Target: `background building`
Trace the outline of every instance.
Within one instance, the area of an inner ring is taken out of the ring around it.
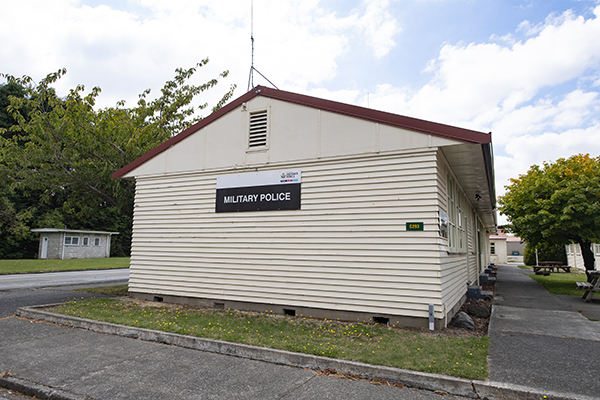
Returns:
[[[507,264],[507,237],[501,237],[494,235],[489,237],[490,243],[490,262],[497,265],[500,264]]]
[[[523,263],[524,250],[526,245],[519,237],[508,235],[500,230],[497,233],[490,236],[490,259],[493,264],[503,264],[515,262],[518,263]]]
[[[61,229],[44,228],[42,229],[33,229],[32,232],[40,233],[40,239],[38,255],[38,259],[62,259],[85,258],[105,258],[110,257],[111,236],[119,233],[115,232],[92,231]]]
[[[585,271],[585,267],[579,244],[571,244],[566,246],[566,249],[568,264],[571,268],[579,269],[580,270]],[[592,244],[592,249],[594,253],[595,261],[595,269],[598,269],[598,265],[600,256],[600,244]]]

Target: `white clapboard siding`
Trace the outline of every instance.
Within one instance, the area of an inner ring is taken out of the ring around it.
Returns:
[[[440,275],[442,291],[442,303],[450,307],[458,304],[465,295],[467,282],[476,282],[479,272],[477,269],[477,250],[475,246],[476,224],[474,213],[462,190],[458,188],[459,194],[462,198],[461,204],[463,212],[467,219],[465,228],[466,234],[466,252],[459,254],[451,254],[441,257],[440,270]],[[438,167],[438,177],[437,181],[440,204],[441,209],[448,213],[448,198],[447,177],[449,173],[449,169],[444,162],[440,162]],[[452,178],[457,181],[456,177]]]
[[[436,318],[443,318],[442,285],[458,286],[458,275],[450,267],[445,271],[441,269],[440,256],[444,247],[438,233],[438,211],[441,205],[438,190],[438,156],[435,148],[369,156],[356,156],[260,168],[259,170],[302,169],[301,210],[255,212],[215,213],[216,177],[228,174],[250,172],[254,170],[223,170],[137,177],[131,266],[130,291],[137,292],[247,302],[420,317],[427,317],[429,303],[436,304]],[[405,231],[406,222],[424,222],[425,231]]]

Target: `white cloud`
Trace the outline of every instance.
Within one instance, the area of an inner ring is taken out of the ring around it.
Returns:
[[[574,128],[559,133],[547,132],[540,135],[526,135],[514,138],[505,146],[506,155],[494,157],[496,177],[496,195],[502,197],[505,193],[505,186],[510,184],[510,178],[516,178],[520,175],[526,173],[532,165],[541,165],[545,162],[553,162],[560,158],[567,158],[576,154],[589,154],[595,157],[600,155],[600,121],[586,128]],[[503,216],[499,216],[499,224],[505,224],[508,220]]]
[[[446,44],[442,48],[437,59],[430,62],[424,72],[434,74],[433,79],[427,84],[413,92],[403,88],[390,89],[388,85],[381,85],[378,89],[387,100],[388,108],[393,105],[392,111],[462,125],[466,124],[473,128],[471,121],[476,120],[481,130],[490,127],[500,118],[512,112],[533,99],[542,89],[559,85],[600,69],[600,17],[600,6],[594,10],[596,18],[586,19],[574,16],[569,12],[548,19],[537,35],[525,41],[504,46],[494,43],[459,45]],[[396,101],[390,101],[391,92],[396,92]],[[486,115],[487,121],[480,117]]]
[[[117,10],[106,5],[90,7],[77,0],[28,0],[14,1],[2,0],[3,22],[0,26],[0,37],[5,38],[0,54],[2,72],[17,75],[28,74],[36,79],[65,66],[69,72],[57,88],[64,91],[80,83],[90,86],[99,86],[104,90],[98,104],[108,107],[123,98],[131,104],[144,89],[152,88],[155,94],[165,81],[173,77],[175,68],[188,68],[209,55],[212,61],[198,73],[197,83],[213,77],[226,68],[231,72],[228,81],[238,84],[237,94],[241,95],[246,89],[251,60],[250,23],[250,3],[246,0],[230,0],[223,2],[189,0],[185,1],[137,0],[134,11]],[[399,32],[396,20],[390,15],[388,1],[366,0],[362,6],[346,15],[337,15],[334,11],[323,8],[318,0],[295,2],[274,0],[254,1],[255,67],[278,87],[304,92],[309,85],[322,85],[337,75],[339,57],[350,50],[350,38],[362,41],[378,58],[386,55],[394,45],[393,37]],[[23,29],[19,15],[27,15],[29,29]],[[255,74],[255,85],[268,83]],[[128,3],[113,3],[127,10]]]
[[[388,54],[395,45],[393,38],[400,30],[398,26],[397,22],[387,10],[390,1],[368,0],[365,15],[359,20],[367,39],[367,43],[372,47],[376,57],[380,58]]]
[[[497,181],[497,187],[499,196],[504,193],[503,185],[508,184],[508,178],[517,176],[526,173],[531,165],[540,165],[544,162],[553,162],[560,158],[566,158],[576,154],[589,154],[595,157],[600,155],[600,121],[589,127],[570,129],[559,133],[549,132],[537,136],[529,135],[514,138],[506,147],[506,151],[510,156],[495,157],[496,166],[501,175]]]

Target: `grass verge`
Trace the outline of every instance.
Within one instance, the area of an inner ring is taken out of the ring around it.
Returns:
[[[93,299],[84,301],[71,301],[50,310],[58,313],[105,322],[182,334],[317,355],[358,361],[366,363],[441,374],[471,379],[484,379],[488,376],[487,357],[489,353],[489,337],[479,337],[446,336],[439,333],[420,332],[393,328],[388,326],[314,319],[302,316],[296,317],[226,310],[202,309],[170,305],[140,304],[128,299]]]
[[[584,282],[588,280],[586,274],[582,273],[570,272],[572,273],[552,273],[546,276],[531,274],[530,277],[541,284],[550,294],[582,296],[584,292],[576,288],[576,282]],[[600,293],[596,292],[593,297],[600,297]]]
[[[114,258],[101,258],[79,259],[57,260],[0,260],[0,274],[34,273],[47,272],[72,271],[79,270],[91,270],[121,268],[129,268],[129,257]]]
[[[120,285],[90,288],[76,289],[72,291],[81,292],[96,293],[108,295],[119,296],[123,296],[127,295],[128,291],[128,285],[127,284],[123,285]]]

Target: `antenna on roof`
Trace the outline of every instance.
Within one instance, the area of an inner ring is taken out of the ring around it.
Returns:
[[[255,71],[268,82],[274,87],[279,90],[277,86],[275,85],[254,67],[254,48],[253,25],[253,0],[251,0],[251,35],[252,53],[251,66],[249,76],[248,87],[247,91],[254,88],[254,77],[253,72]]]

